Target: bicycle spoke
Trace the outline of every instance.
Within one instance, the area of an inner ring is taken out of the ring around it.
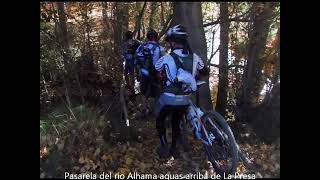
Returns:
[[[217,123],[215,119],[210,117],[206,117],[203,122],[204,125],[208,135],[213,144],[211,145],[213,146],[206,146],[206,150],[209,158],[211,158],[212,163],[218,168],[221,170],[219,171],[227,172],[232,168],[233,158],[232,152],[230,145],[230,140],[227,134],[219,123]],[[201,133],[204,134],[204,132]]]

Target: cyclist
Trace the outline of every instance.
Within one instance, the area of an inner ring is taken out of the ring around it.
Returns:
[[[177,147],[177,141],[180,136],[180,120],[183,116],[188,106],[188,99],[191,93],[185,90],[189,89],[177,78],[180,73],[185,80],[189,78],[188,82],[192,82],[189,88],[194,86],[196,74],[207,75],[209,74],[201,58],[190,49],[187,39],[188,35],[184,26],[180,25],[176,25],[168,30],[165,40],[169,43],[172,52],[160,58],[155,64],[155,69],[159,72],[165,69],[166,78],[165,87],[158,100],[155,107],[156,121],[156,126],[160,140],[160,145],[159,154],[160,158],[166,158],[171,155],[175,157],[179,155]],[[166,136],[165,119],[170,114],[172,114],[171,118],[172,128],[172,143],[170,149],[168,146]]]
[[[158,60],[165,52],[163,47],[158,44],[158,34],[155,30],[151,29],[147,32],[147,40],[149,40],[145,43],[140,45],[136,52],[137,60],[136,64],[141,73],[140,78],[140,83],[141,93],[147,96],[155,97],[155,96],[160,93],[156,91],[159,89],[156,85],[156,70],[154,69],[154,65]]]
[[[124,71],[125,79],[127,85],[133,94],[134,94],[134,68],[135,60],[134,55],[136,50],[140,44],[138,40],[133,39],[133,34],[131,31],[127,31],[125,34],[125,39],[122,45],[122,55],[125,62],[125,67]]]

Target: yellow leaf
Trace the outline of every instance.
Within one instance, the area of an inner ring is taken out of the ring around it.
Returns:
[[[139,166],[140,170],[143,171],[147,168],[146,167],[145,163],[141,162]]]
[[[129,169],[125,167],[122,167],[118,169],[118,171],[120,174],[124,174],[125,176],[129,174],[128,173],[131,171]]]
[[[40,158],[46,157],[48,155],[49,151],[48,151],[47,147],[43,147],[45,148],[40,149]]]
[[[125,163],[125,164],[130,165],[132,164],[133,160],[129,157],[127,157]]]

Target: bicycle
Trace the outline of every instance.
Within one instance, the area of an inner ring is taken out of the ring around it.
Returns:
[[[216,172],[222,176],[226,173],[231,174],[235,173],[239,159],[237,145],[232,131],[225,119],[217,112],[211,111],[204,112],[192,102],[191,97],[189,100],[190,105],[188,108],[185,119],[191,124],[196,138],[200,140],[202,143],[209,160],[214,168]],[[206,83],[205,81],[197,81],[198,88],[202,85]],[[229,148],[229,150],[225,150],[225,148]],[[231,158],[227,158],[227,156],[231,156]]]

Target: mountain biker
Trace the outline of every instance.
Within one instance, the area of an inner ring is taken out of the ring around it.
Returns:
[[[133,39],[133,34],[131,31],[127,31],[125,34],[125,38],[123,43],[122,46],[122,54],[123,58],[125,61],[125,67],[124,71],[125,79],[127,85],[133,94],[134,94],[134,71],[135,57],[134,57],[136,49],[138,48],[140,44],[138,40]]]
[[[183,90],[183,84],[178,79],[178,73],[183,70],[189,73],[191,80],[195,80],[197,74],[203,75],[207,76],[208,72],[201,58],[196,54],[191,51],[187,40],[188,36],[185,26],[177,25],[168,30],[165,40],[169,43],[172,52],[160,58],[155,65],[155,69],[160,72],[164,69],[166,76],[166,80],[164,89],[160,96],[155,108],[156,117],[156,126],[160,140],[160,147],[159,152],[160,158],[166,158],[170,156],[170,153],[173,157],[178,156],[177,141],[180,136],[180,121],[189,105],[188,98],[190,98],[190,93],[185,91],[185,87]],[[168,147],[166,136],[165,120],[168,114],[172,114],[171,122],[172,124],[172,143],[170,149]],[[179,59],[181,64],[178,63]]]
[[[155,96],[160,93],[157,93],[158,88],[156,85],[156,70],[154,69],[154,65],[160,57],[164,55],[165,51],[163,47],[158,44],[158,34],[155,30],[151,29],[147,32],[147,42],[143,44],[140,45],[136,52],[137,60],[136,64],[141,73],[140,78],[140,83],[141,93],[145,95],[149,96],[148,90],[149,92],[150,90],[150,95],[151,97],[155,97]]]

